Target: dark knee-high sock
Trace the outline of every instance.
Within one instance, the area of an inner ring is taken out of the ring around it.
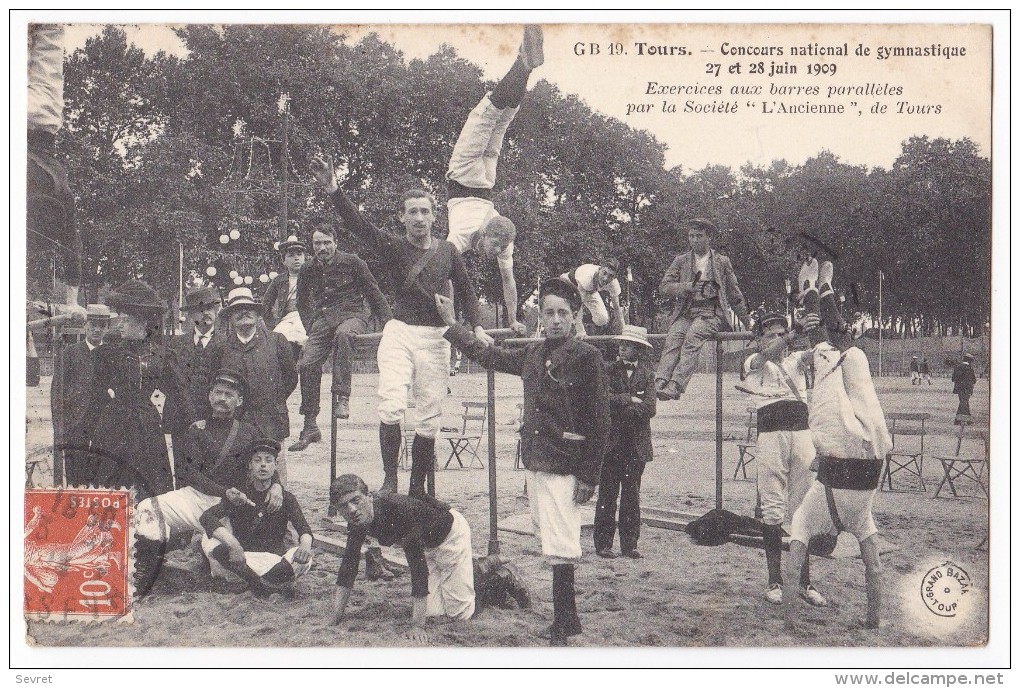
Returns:
[[[530,70],[526,68],[519,56],[511,68],[495,87],[489,97],[494,106],[501,109],[516,107],[520,105],[526,92]]]
[[[800,586],[803,587],[810,585],[810,554],[806,553],[800,576]]]
[[[763,536],[768,574],[768,585],[783,583],[781,571],[782,539],[782,525],[766,525],[763,526]]]
[[[558,564],[553,566],[554,626],[567,636],[580,634],[582,630],[576,607],[576,595],[574,581],[574,566],[570,564]]]
[[[426,478],[435,461],[435,439],[426,437],[416,434],[412,446],[412,462],[409,495],[424,495]]]
[[[295,579],[295,573],[293,567],[287,560],[281,560],[261,577],[266,582],[273,585],[282,585]]]
[[[390,424],[380,423],[379,432],[380,447],[385,476],[396,476],[399,459],[400,447],[403,438],[400,424]]]

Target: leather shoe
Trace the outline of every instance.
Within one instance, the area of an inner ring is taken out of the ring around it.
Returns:
[[[321,432],[318,428],[313,426],[302,430],[297,441],[288,447],[288,451],[294,452],[301,451],[307,448],[310,444],[319,442],[323,439]]]
[[[605,548],[596,550],[596,554],[600,557],[608,559],[613,559],[617,557],[617,554],[608,548]]]
[[[349,397],[337,397],[334,409],[334,413],[337,419],[348,419],[350,416]]]
[[[627,550],[622,552],[622,556],[633,559],[640,559],[644,557],[635,549],[631,550]]]
[[[683,392],[682,391],[679,384],[674,380],[669,380],[666,384],[664,389],[657,393],[658,400],[668,401],[669,400],[675,400],[679,399]]]

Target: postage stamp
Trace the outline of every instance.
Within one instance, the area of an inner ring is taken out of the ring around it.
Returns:
[[[131,621],[132,591],[130,546],[132,497],[130,491],[102,488],[79,488],[50,490],[36,489],[25,491],[25,536],[24,540],[25,614],[27,619],[49,621]]]

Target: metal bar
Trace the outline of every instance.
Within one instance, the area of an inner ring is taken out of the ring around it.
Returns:
[[[490,536],[488,546],[488,555],[499,554],[500,545],[498,537],[497,490],[496,442],[495,419],[496,415],[495,402],[495,371],[490,368],[487,372],[487,381],[488,447],[489,510]]]
[[[751,332],[741,331],[739,332],[720,332],[714,336],[716,341],[749,341],[755,338]],[[531,337],[529,338],[511,338],[501,339],[500,344],[512,346],[524,345],[544,341],[545,338]],[[377,342],[381,339],[382,333],[357,334],[353,338],[356,345],[366,345]],[[592,343],[603,343],[616,341],[617,335],[590,335],[583,340]],[[498,339],[508,335],[513,331],[508,328],[485,330],[491,336]],[[666,334],[649,334],[648,339],[653,342],[665,340]]]
[[[716,440],[715,493],[716,509],[721,510],[723,505],[723,451],[722,416],[723,412],[722,397],[723,382],[722,371],[722,340],[717,338],[715,346],[716,368]]]
[[[330,394],[331,398],[330,411],[330,487],[337,476],[337,443],[338,445],[337,431],[338,423],[335,411],[336,395],[331,389]],[[332,517],[337,515],[337,508],[330,502],[327,513],[328,516]]]

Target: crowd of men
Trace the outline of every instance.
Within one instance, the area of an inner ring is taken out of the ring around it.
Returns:
[[[116,288],[105,304],[88,306],[85,342],[65,349],[54,370],[53,409],[55,444],[70,484],[130,485],[138,492],[136,587],[145,596],[157,581],[166,550],[177,540],[199,534],[211,575],[234,579],[261,596],[288,587],[311,567],[313,536],[297,499],[287,489],[286,453],[303,451],[323,437],[317,425],[323,363],[332,355],[332,407],[340,420],[349,417],[354,337],[379,326],[378,433],[384,481],[374,493],[360,476],[342,475],[330,487],[330,502],[350,524],[331,612],[335,624],[343,620],[365,545],[376,576],[390,576],[379,545],[400,544],[407,556],[413,601],[411,638],[424,638],[426,618],[468,619],[484,604],[530,604],[529,594],[513,567],[498,559],[473,557],[469,523],[457,510],[425,493],[426,477],[435,464],[435,443],[447,389],[452,346],[485,367],[522,377],[521,448],[530,507],[543,555],[552,568],[553,620],[545,635],[553,646],[583,632],[575,600],[575,566],[581,558],[581,505],[598,493],[593,544],[599,557],[612,558],[618,529],[621,556],[639,559],[640,489],[644,465],[652,459],[651,426],[657,402],[677,399],[685,392],[702,346],[735,317],[749,328],[748,310],[728,258],[710,247],[716,225],[702,217],[686,223],[691,250],[674,258],[659,288],[676,301],[657,368],[643,355],[653,350],[645,328],[625,324],[615,258],[585,265],[542,282],[537,296],[542,338],[524,347],[498,346],[481,326],[479,304],[461,254],[471,250],[498,263],[513,331],[522,333],[513,268],[515,225],[496,211],[491,200],[503,138],[523,101],[530,73],[543,63],[541,30],[528,26],[514,66],[469,114],[449,160],[448,240],[434,238],[435,202],[426,191],[409,189],[396,204],[403,234],[376,228],[338,185],[332,163],[318,157],[310,168],[348,231],[382,264],[395,291],[391,307],[363,257],[337,251],[336,227],[323,223],[310,232],[311,249],[296,235],[278,245],[286,271],[273,281],[261,301],[246,286],[230,290],[225,305],[211,285],[189,289],[182,305],[193,331],[166,339],[159,332],[168,305],[145,283],[135,279]],[[797,276],[805,314],[795,328],[812,342],[808,351],[788,352],[795,335],[784,315],[766,314],[755,322],[756,345],[742,369],[742,388],[759,405],[759,487],[763,503],[769,603],[787,602],[787,623],[796,627],[795,595],[784,593],[780,562],[783,521],[793,515],[788,578],[799,580],[799,596],[815,607],[828,604],[809,579],[806,548],[811,539],[847,529],[859,539],[866,571],[869,627],[877,627],[880,613],[879,561],[870,504],[890,441],[863,353],[853,346],[833,296],[833,264],[810,258]],[[409,490],[400,495],[397,468],[409,398],[417,407]],[[585,338],[583,311],[599,326],[609,323],[615,314],[618,355],[611,363]],[[300,383],[302,427],[293,445],[286,401]],[[166,398],[161,416],[150,400],[157,388]],[[815,388],[808,394],[803,371],[814,368]],[[113,309],[120,325],[104,341]],[[163,435],[171,435],[172,460]]]

